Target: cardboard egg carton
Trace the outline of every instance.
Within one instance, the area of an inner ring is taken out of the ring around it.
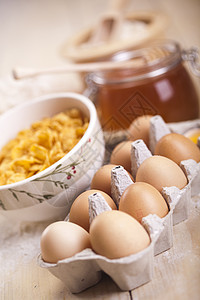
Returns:
[[[86,249],[69,258],[59,261],[55,264],[43,262],[41,254],[38,259],[38,262],[41,267],[48,269],[51,273],[62,281],[72,293],[78,293],[96,284],[101,280],[103,272],[109,275],[118,286],[122,290],[128,291],[146,283],[153,279],[154,265],[154,256],[172,247],[173,243],[173,231],[172,233],[173,224],[172,220],[175,209],[181,199],[189,199],[190,184],[181,191],[174,187],[163,188],[163,196],[169,205],[169,212],[163,219],[154,214],[150,214],[142,219],[142,224],[149,234],[151,241],[150,245],[144,250],[132,255],[117,259],[110,259],[96,253],[91,249]],[[122,166],[117,166],[111,170],[111,190],[113,199],[118,206],[122,192],[131,184],[134,184],[127,172]],[[111,209],[101,194],[97,193],[88,196],[89,206],[89,219],[91,223],[95,217],[104,211]],[[144,151],[144,142],[140,140],[133,143],[133,149],[135,144],[139,149],[142,145]],[[144,152],[142,157],[140,156],[140,162],[146,157]],[[135,165],[139,165],[138,159]],[[178,212],[183,210],[179,208]],[[68,221],[68,215],[65,220]],[[133,150],[137,154],[138,151]],[[181,212],[181,219],[183,215]]]
[[[72,293],[78,293],[96,284],[101,280],[103,272],[108,274],[118,286],[122,290],[131,290],[148,282],[153,279],[154,261],[154,256],[172,247],[173,245],[173,225],[187,219],[189,215],[191,193],[196,194],[200,192],[200,165],[192,160],[181,161],[180,166],[184,172],[188,180],[188,184],[181,190],[174,186],[170,187],[163,187],[162,194],[169,207],[169,212],[164,218],[160,218],[156,215],[150,214],[142,219],[142,224],[150,235],[151,243],[147,248],[140,252],[129,256],[117,259],[109,259],[103,256],[97,254],[91,249],[86,249],[69,258],[59,261],[55,264],[47,263],[43,261],[41,255],[38,258],[38,262],[41,267],[46,268],[63,282]],[[180,130],[176,130],[176,125],[170,128],[163,120],[160,116],[156,116],[151,119],[150,134],[150,150],[142,140],[133,141],[131,149],[131,154],[132,174],[134,179],[139,167],[144,160],[153,155],[155,145],[162,136],[171,132],[181,133]],[[122,166],[117,166],[111,172],[111,191],[113,200],[119,205],[120,198],[126,187],[133,183]],[[101,194],[96,193],[88,197],[89,207],[90,224],[97,215],[110,208],[105,201]],[[67,216],[66,221],[69,221]]]
[[[154,250],[155,244],[159,236],[163,229],[163,223],[159,217],[155,215],[150,215],[142,219],[145,228],[149,234],[151,242],[149,246],[140,252],[124,257],[116,259],[110,259],[96,253],[91,249],[86,249],[69,258],[59,261],[55,264],[44,262],[40,254],[38,258],[38,264],[42,267],[48,269],[51,273],[62,281],[72,293],[78,293],[96,284],[101,280],[103,272],[109,275],[121,290],[127,291],[135,288],[148,282],[153,279],[154,259]],[[94,217],[104,211],[111,209],[101,194],[95,193],[89,197],[89,209],[90,221],[91,223]]]

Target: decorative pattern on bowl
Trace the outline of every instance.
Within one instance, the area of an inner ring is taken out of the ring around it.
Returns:
[[[66,93],[43,97],[22,105],[18,109],[13,109],[7,114],[16,115],[18,111],[23,111],[25,105],[31,112],[31,107],[36,105],[39,109],[41,102],[47,106],[48,106],[50,102],[55,102],[57,107],[61,106],[60,111],[62,111],[64,107],[66,109],[73,105],[74,106],[85,110],[84,112],[91,119],[87,130],[82,138],[73,149],[57,162],[45,170],[29,178],[19,182],[0,187],[0,205],[1,213],[5,213],[15,209],[17,214],[19,209],[30,208],[36,205],[40,208],[40,204],[48,203],[51,207],[60,208],[60,210],[56,210],[56,217],[59,211],[63,212],[65,216],[73,201],[78,194],[89,187],[92,178],[97,169],[102,165],[104,158],[104,144],[103,133],[97,117],[96,110],[91,101],[85,97],[81,95],[73,93]],[[51,108],[47,113],[54,114]],[[3,124],[0,117],[0,128]],[[31,211],[29,210],[29,221],[30,219]],[[58,107],[55,113],[60,110]],[[44,211],[48,208],[45,205]],[[33,116],[30,122],[31,124],[33,120]],[[36,215],[33,220],[37,219]],[[25,123],[24,127],[28,125]]]

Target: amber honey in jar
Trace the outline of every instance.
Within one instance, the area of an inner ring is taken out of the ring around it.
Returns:
[[[176,42],[170,41],[166,41],[158,44],[154,44],[150,47],[137,50],[127,51],[122,51],[112,55],[110,61],[122,61],[133,60],[138,61],[133,68],[121,68],[117,70],[102,71],[89,74],[88,78],[89,86],[93,92],[95,90],[94,99],[95,103],[103,129],[107,131],[113,130],[126,129],[135,118],[143,114],[153,115],[160,114],[166,122],[173,122],[191,120],[199,117],[199,104],[198,97],[191,78],[184,64],[181,47]]]

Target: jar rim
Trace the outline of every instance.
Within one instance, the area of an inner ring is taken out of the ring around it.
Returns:
[[[171,40],[164,40],[160,41],[156,41],[152,43],[148,46],[143,48],[132,50],[123,50],[116,53],[110,56],[110,60],[114,62],[117,61],[125,61],[133,59],[142,58],[146,59],[145,64],[137,67],[132,68],[130,73],[126,76],[120,76],[121,72],[127,68],[121,69],[117,72],[114,72],[115,76],[110,76],[113,72],[112,70],[102,71],[93,72],[89,74],[89,81],[90,81],[98,85],[109,84],[117,84],[138,81],[146,79],[154,78],[163,74],[167,72],[172,69],[182,61],[182,55],[180,46],[178,42]],[[151,60],[156,54],[156,50],[160,57]],[[148,55],[150,59],[147,59]],[[119,77],[116,77],[118,73]]]

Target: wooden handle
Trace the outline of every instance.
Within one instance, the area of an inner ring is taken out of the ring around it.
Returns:
[[[50,74],[68,73],[71,72],[86,72],[103,71],[116,69],[131,68],[136,68],[142,65],[144,62],[142,58],[138,58],[131,61],[127,61],[109,62],[111,61],[105,62],[90,63],[72,64],[66,64],[65,66],[61,67],[54,68],[40,69],[32,69],[17,67],[13,69],[13,77],[18,80],[19,79],[34,77],[39,75]]]

